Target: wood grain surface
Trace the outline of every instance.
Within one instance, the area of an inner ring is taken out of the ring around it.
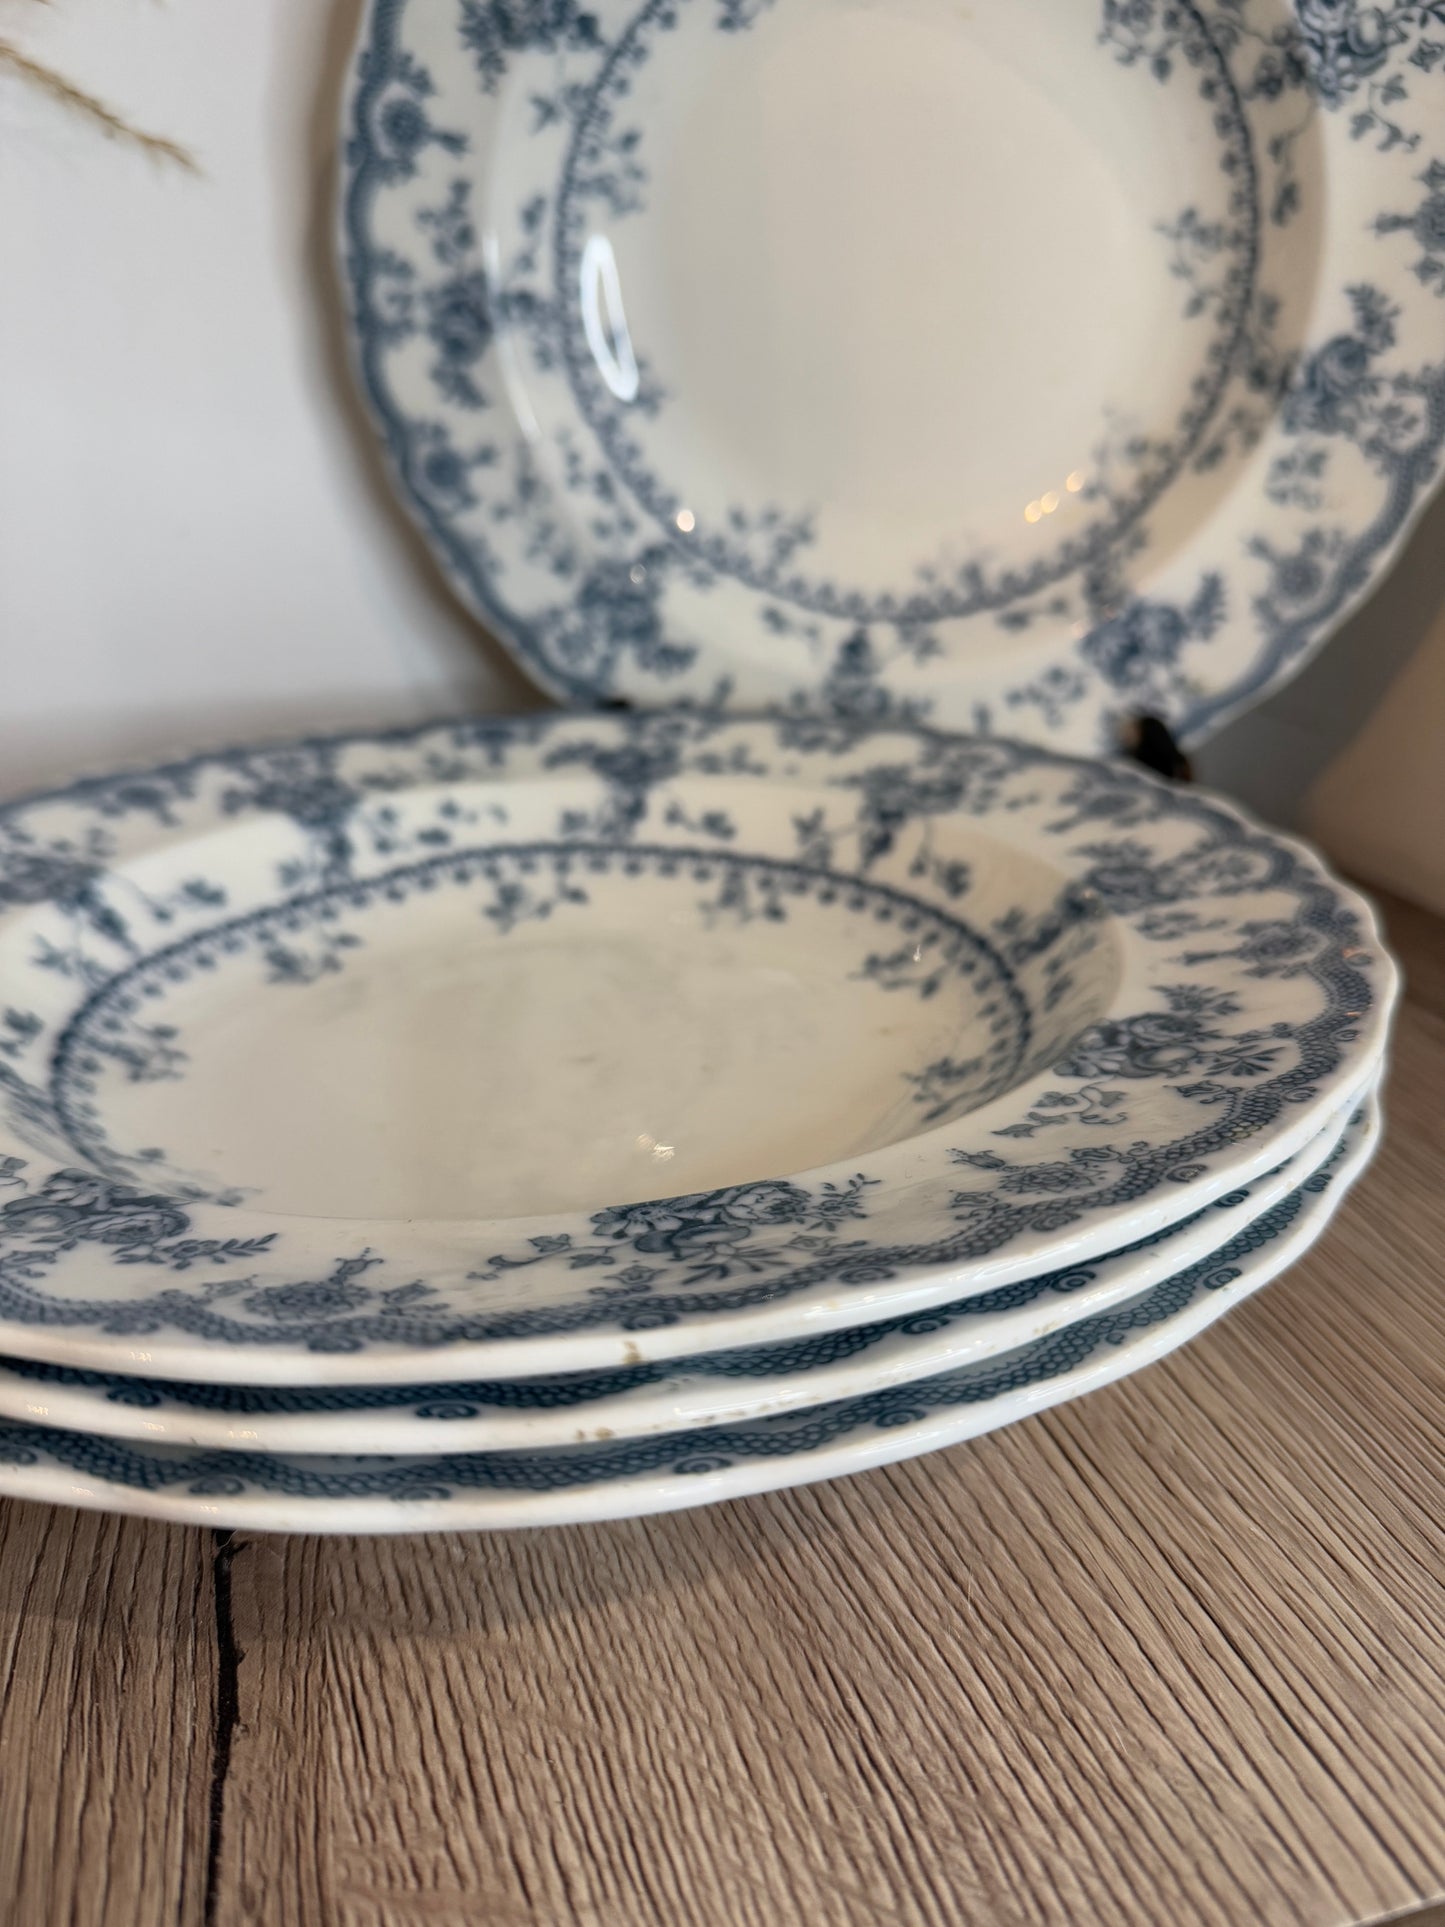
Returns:
[[[211,1547],[205,1534],[75,1511],[0,1503],[0,1918],[10,1927],[53,1922],[162,1922],[199,1920],[203,1914],[216,1679]]]
[[[1413,983],[1397,1032],[1384,1149],[1315,1252],[1265,1292],[1168,1361],[1084,1401],[931,1458],[837,1483],[662,1519],[539,1533],[378,1541],[242,1538],[0,1504],[0,1918],[13,1923],[299,1923],[773,1927],[774,1922],[1327,1927],[1415,1915],[1445,1893],[1445,926],[1399,907],[1390,923]]]

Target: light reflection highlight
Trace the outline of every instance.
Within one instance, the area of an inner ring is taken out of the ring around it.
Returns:
[[[585,244],[579,274],[579,290],[584,336],[601,375],[615,396],[625,404],[634,400],[639,392],[640,377],[622,305],[619,275],[611,242],[605,235],[593,234]]]
[[[1063,491],[1051,488],[1026,504],[1023,511],[1025,521],[1032,525],[1037,523],[1045,517],[1054,514],[1063,503],[1064,494],[1079,494],[1087,483],[1087,472],[1081,468],[1069,472],[1063,483]]]

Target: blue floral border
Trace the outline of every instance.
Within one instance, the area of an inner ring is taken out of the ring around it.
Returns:
[[[1380,175],[1381,209],[1361,238],[1357,281],[1324,291],[1316,306],[1324,330],[1296,354],[1272,346],[1265,298],[1254,301],[1237,356],[1250,396],[1230,434],[1257,436],[1259,407],[1290,440],[1269,470],[1257,529],[1235,557],[1218,559],[1186,593],[1129,594],[1111,563],[1087,586],[1088,630],[1018,685],[971,697],[927,669],[940,647],[925,624],[899,620],[896,637],[865,621],[830,645],[812,682],[778,697],[856,717],[941,720],[1111,749],[1119,720],[1143,709],[1166,716],[1182,741],[1196,742],[1299,665],[1368,590],[1439,479],[1445,448],[1445,317],[1434,327],[1434,302],[1445,295],[1445,160],[1421,149],[1430,121],[1420,117],[1444,74],[1431,0],[1301,0],[1291,16],[1254,21],[1245,0],[1181,10],[1158,0],[1100,0],[1100,44],[1161,81],[1197,63],[1183,20],[1229,60],[1231,88],[1251,114],[1297,113],[1268,136],[1272,223],[1284,229],[1300,214],[1302,137],[1321,119],[1337,119]],[[507,604],[502,551],[464,512],[500,487],[513,526],[539,515],[544,489],[537,475],[509,474],[497,441],[457,442],[438,413],[423,419],[397,398],[385,362],[402,322],[395,301],[410,266],[372,239],[374,209],[429,153],[464,156],[469,136],[432,119],[430,75],[400,43],[409,0],[372,0],[348,110],[340,221],[357,375],[406,501],[459,592],[547,689],[573,702],[616,695],[736,701],[736,678],[669,631],[663,590],[684,565],[673,542],[605,557],[590,568],[558,559],[564,601],[531,619]],[[461,207],[435,217],[449,277],[423,291],[438,398],[485,410],[476,374],[502,326],[524,323],[523,295],[499,294],[443,233],[469,217]],[[460,42],[488,94],[524,55],[595,57],[604,51],[598,19],[576,0],[464,0]],[[1341,458],[1363,461],[1374,479],[1350,485],[1334,512],[1322,513],[1321,481]],[[727,0],[717,23],[731,33],[751,25],[762,8]],[[1222,688],[1213,668],[1252,637],[1249,658]],[[1043,603],[1007,615],[1011,624],[1054,620]],[[1413,206],[1395,185],[1418,150]],[[1347,318],[1363,294],[1385,327]],[[619,497],[607,512],[620,530],[630,514]],[[1414,332],[1397,341],[1402,309]]]
[[[861,848],[882,856],[907,824],[954,812],[986,820],[1018,799],[1050,797],[1050,830],[1077,865],[1085,903],[1124,919],[1198,984],[1163,985],[1153,1007],[1098,1023],[1053,1070],[1060,1086],[986,1150],[958,1151],[949,1235],[920,1243],[877,1246],[855,1231],[878,1214],[866,1169],[810,1186],[783,1179],[609,1209],[470,1260],[478,1282],[520,1269],[578,1276],[575,1295],[562,1304],[485,1310],[464,1278],[443,1289],[365,1247],[337,1251],[329,1262],[303,1271],[271,1231],[190,1198],[67,1169],[32,1182],[19,1158],[0,1159],[0,1315],[16,1325],[134,1335],[176,1331],[219,1344],[342,1353],[378,1346],[431,1347],[575,1332],[640,1332],[769,1304],[819,1286],[870,1287],[902,1273],[987,1258],[1022,1236],[1046,1266],[1063,1245],[1170,1185],[1190,1186],[1335,1084],[1389,1011],[1370,975],[1385,964],[1362,912],[1309,858],[1203,794],[1165,786],[1129,767],[1071,760],[1015,744],[784,718],[758,721],[668,714],[478,720],[225,752],[165,768],[84,782],[0,810],[0,911],[92,888],[94,868],[75,853],[118,824],[175,835],[187,816],[287,815],[332,863],[343,860],[350,819],[364,796],[503,775],[512,749],[536,772],[589,770],[611,822],[637,824],[644,796],[688,770],[759,782],[806,767],[858,805]],[[1214,985],[1222,958],[1248,977],[1307,978],[1324,1001],[1309,1022],[1239,1031]],[[1120,1137],[1136,1095],[1155,1084],[1198,1106],[1198,1126],[1167,1144]],[[125,1301],[46,1288],[58,1265],[138,1267]],[[1261,924],[1240,911],[1204,919],[1195,908],[1268,889],[1289,892],[1296,916]],[[1011,962],[1055,941],[1053,925],[1012,927],[1004,954]],[[1057,1123],[1079,1127],[1067,1156],[1049,1149]],[[60,843],[26,828],[53,819],[71,826]]]
[[[1196,1299],[1246,1281],[1252,1263],[1298,1226],[1311,1201],[1329,1190],[1340,1164],[1359,1158],[1358,1120],[1323,1170],[1208,1257],[1110,1311],[1089,1317],[1006,1355],[910,1384],[794,1412],[692,1434],[665,1434],[611,1443],[396,1459],[297,1457],[237,1451],[150,1447],[0,1419],[0,1484],[6,1468],[35,1468],[49,1463],[133,1492],[173,1492],[219,1500],[265,1494],[326,1502],[355,1498],[382,1498],[402,1503],[443,1502],[470,1492],[557,1493],[647,1477],[699,1478],[750,1461],[789,1460],[835,1449],[852,1434],[899,1431],[952,1412],[987,1404],[1077,1370],[1095,1355],[1180,1316]]]

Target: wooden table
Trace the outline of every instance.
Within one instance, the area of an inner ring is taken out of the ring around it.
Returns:
[[[1396,1037],[1385,1148],[1317,1251],[1259,1297],[1167,1362],[1084,1401],[944,1454],[839,1483],[652,1521],[517,1535],[366,1541],[229,1536],[15,1504],[0,1505],[0,1919],[7,1923],[554,1924],[988,1923],[1335,1926],[1408,1913],[1445,1893],[1445,925],[1390,905],[1391,932],[1412,979]]]

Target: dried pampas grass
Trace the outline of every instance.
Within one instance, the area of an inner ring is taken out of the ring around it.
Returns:
[[[9,38],[0,35],[0,72],[8,72],[41,92],[68,111],[84,119],[105,136],[146,154],[156,162],[175,166],[192,173],[199,171],[194,156],[176,141],[139,129],[102,101],[73,83],[58,71],[32,58]]]

